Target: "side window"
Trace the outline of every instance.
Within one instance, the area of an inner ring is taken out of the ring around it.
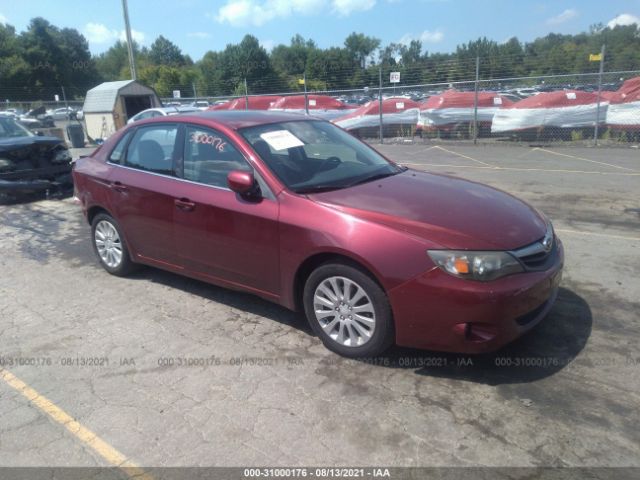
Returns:
[[[124,135],[122,137],[115,147],[112,151],[109,157],[109,162],[120,164],[124,156],[125,148],[132,134],[131,130]]]
[[[187,127],[185,137],[184,161],[183,166],[184,170],[183,175],[185,179],[214,186],[227,188],[227,174],[233,170],[252,170],[244,158],[225,136],[213,130],[197,127]]]
[[[127,150],[127,154],[125,160],[125,165],[130,167],[162,174],[173,175],[173,159],[178,128],[177,125],[155,125],[137,129]]]

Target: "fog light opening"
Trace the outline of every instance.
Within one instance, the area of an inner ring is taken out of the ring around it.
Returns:
[[[497,334],[494,327],[492,325],[469,322],[454,325],[454,333],[463,337],[465,341],[477,343],[483,343],[494,339]]]

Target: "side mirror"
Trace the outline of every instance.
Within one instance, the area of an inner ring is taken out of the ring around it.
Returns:
[[[256,183],[253,172],[248,171],[234,170],[229,173],[227,177],[227,182],[230,189],[235,192],[241,195],[250,195],[256,191]]]
[[[44,136],[44,132],[40,131],[41,130],[36,130],[35,133],[37,136]]]

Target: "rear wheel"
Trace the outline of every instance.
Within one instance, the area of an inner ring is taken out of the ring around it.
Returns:
[[[101,213],[94,218],[92,224],[92,242],[94,250],[103,268],[108,272],[114,275],[121,276],[125,276],[133,270],[134,265],[129,256],[128,250],[120,229],[116,221],[109,214]]]
[[[306,316],[316,334],[320,337],[326,347],[335,352],[348,357],[368,357],[381,354],[392,345],[394,337],[393,320],[390,306],[384,290],[367,274],[358,268],[343,263],[328,263],[317,268],[306,281],[303,298]]]

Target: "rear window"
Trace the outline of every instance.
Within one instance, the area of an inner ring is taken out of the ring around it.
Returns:
[[[124,164],[129,167],[161,174],[169,175],[173,175],[174,171],[173,166],[173,159],[178,129],[177,125],[172,125],[160,124],[137,129],[132,139],[127,148],[127,152],[124,158]]]
[[[112,151],[109,157],[109,161],[113,163],[121,163],[124,156],[126,146],[132,134],[131,130],[125,133]]]

